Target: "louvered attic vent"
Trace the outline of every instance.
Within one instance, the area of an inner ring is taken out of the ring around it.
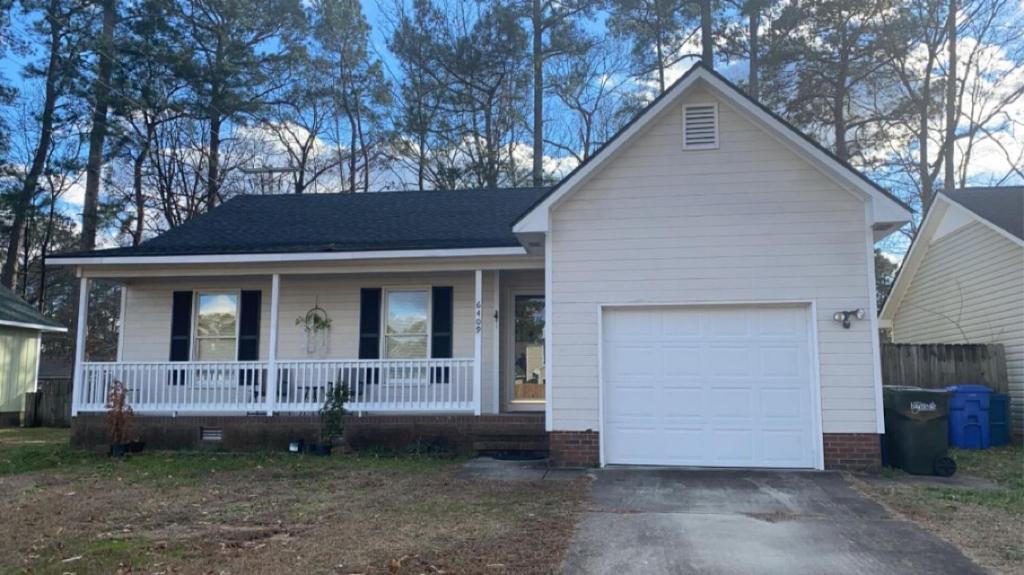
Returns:
[[[686,105],[683,111],[683,150],[718,149],[718,121],[717,106],[714,104]]]

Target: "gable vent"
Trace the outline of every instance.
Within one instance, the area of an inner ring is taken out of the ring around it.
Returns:
[[[717,107],[714,103],[685,106],[683,112],[683,150],[711,149],[718,148],[718,122]]]

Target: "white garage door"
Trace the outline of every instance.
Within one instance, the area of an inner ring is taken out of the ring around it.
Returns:
[[[812,405],[812,380],[807,307],[694,307],[605,309],[602,330],[603,407],[604,413],[602,437],[606,464],[621,464],[742,467],[813,468],[817,460]]]

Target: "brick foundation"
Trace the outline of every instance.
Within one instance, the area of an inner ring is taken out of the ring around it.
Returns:
[[[824,461],[826,470],[836,470],[860,472],[876,472],[880,470],[881,464],[881,455],[880,436],[876,434],[833,434],[827,433],[823,435]]]
[[[549,433],[550,460],[553,465],[561,467],[594,467],[600,465],[599,444],[599,435],[597,431],[553,431]]]
[[[472,453],[476,439],[497,436],[544,436],[544,415],[527,414],[505,415],[411,415],[347,416],[344,436],[354,449],[381,449],[400,450],[413,447],[419,450],[452,452],[463,454]],[[146,443],[148,449],[222,449],[234,451],[283,450],[293,438],[313,442],[319,441],[320,421],[317,415],[177,416],[138,416],[134,420],[133,436]],[[80,448],[106,450],[110,443],[102,414],[81,414],[72,420],[71,444]],[[205,442],[200,438],[203,427],[222,429],[223,439],[217,442]]]

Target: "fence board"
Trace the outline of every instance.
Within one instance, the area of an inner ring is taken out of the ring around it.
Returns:
[[[38,391],[33,394],[27,394],[27,403],[31,402],[30,406],[26,404],[26,425],[32,426],[55,427],[69,427],[71,419],[71,397],[72,383],[69,378],[63,377],[59,378],[40,378],[38,385]]]
[[[960,384],[983,384],[1000,393],[1006,393],[1008,388],[1005,352],[1003,344],[881,344],[881,366],[884,385],[902,385],[929,388],[940,388]]]

